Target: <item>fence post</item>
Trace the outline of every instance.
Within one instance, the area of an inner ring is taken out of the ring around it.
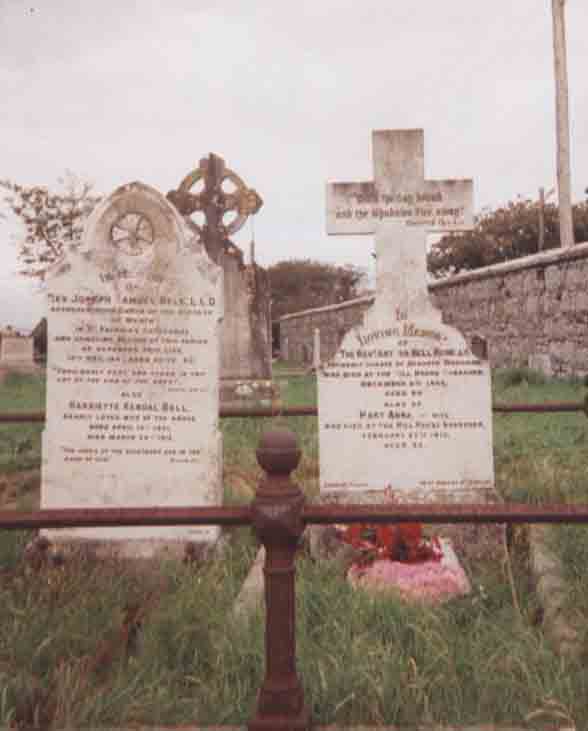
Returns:
[[[252,505],[253,527],[265,548],[266,556],[264,571],[266,608],[266,660],[265,677],[259,692],[256,714],[248,726],[249,731],[301,731],[310,727],[309,715],[304,703],[303,689],[296,672],[295,641],[295,555],[304,527],[302,512],[305,498],[301,490],[290,478],[290,474],[298,465],[300,457],[296,436],[288,430],[278,429],[263,433],[256,453],[258,462],[267,474],[259,484]]]

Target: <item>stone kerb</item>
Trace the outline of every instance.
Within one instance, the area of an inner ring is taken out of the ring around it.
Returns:
[[[220,477],[221,439],[218,424],[220,355],[219,326],[222,315],[222,270],[211,260],[170,203],[155,190],[138,182],[120,187],[94,210],[86,225],[82,245],[53,266],[47,279],[48,317],[47,417],[44,435],[41,499],[43,508],[96,507],[140,507],[220,504],[223,495]],[[61,543],[92,543],[131,556],[150,556],[161,549],[181,553],[187,543],[211,544],[219,535],[218,527],[172,527],[90,528],[49,531],[48,538]]]

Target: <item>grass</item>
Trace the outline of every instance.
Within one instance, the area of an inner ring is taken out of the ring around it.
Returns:
[[[42,424],[28,424],[0,424],[0,474],[38,467],[41,457],[41,440]],[[24,375],[12,372],[8,374],[0,385],[0,412],[37,411],[44,409],[45,403],[45,383],[44,378],[32,375]]]
[[[263,670],[263,625],[261,611],[253,615],[246,626],[231,619],[231,608],[257,547],[249,530],[231,530],[228,553],[221,560],[191,565],[166,564],[132,572],[113,562],[98,563],[83,555],[36,571],[21,558],[30,533],[0,533],[0,725],[111,726],[138,724],[243,723],[251,716]],[[405,604],[393,596],[374,599],[349,587],[335,567],[301,554],[297,581],[298,665],[315,722],[341,724],[411,723],[544,722],[552,726],[572,717],[580,729],[588,727],[588,674],[583,666],[557,657],[538,624],[538,609],[527,570],[525,531],[519,528],[514,535],[515,604],[502,553],[494,545],[485,558],[465,563],[474,591],[435,610]],[[498,489],[507,500],[586,502],[586,418],[583,414],[519,415],[495,415],[495,461]],[[232,503],[249,501],[261,474],[253,455],[260,433],[269,426],[287,426],[297,432],[304,455],[295,477],[309,496],[318,490],[318,456],[316,420],[313,416],[269,419],[225,419],[221,423],[224,438],[225,500]],[[496,373],[493,385],[496,402],[582,400],[585,389],[580,383],[545,383],[527,373]],[[584,528],[559,527],[557,544],[570,579],[570,605],[588,628],[588,537]],[[313,376],[282,376],[282,400],[289,404],[317,403]],[[6,386],[0,393],[0,409],[19,409],[40,386]],[[20,453],[9,458],[0,445],[1,469],[32,464]],[[31,494],[31,484],[19,497],[20,501]],[[9,402],[20,389],[20,403]],[[13,426],[15,436],[24,425]]]

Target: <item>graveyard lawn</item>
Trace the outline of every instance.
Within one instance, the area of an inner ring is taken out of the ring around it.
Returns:
[[[209,724],[244,723],[251,717],[263,671],[263,629],[261,611],[244,624],[233,619],[231,609],[257,549],[248,529],[230,530],[229,547],[223,559],[208,563],[166,564],[139,571],[78,555],[63,564],[22,557],[31,534],[2,532],[0,544],[0,725],[71,727],[204,723]],[[375,597],[353,589],[342,578],[341,565],[311,560],[305,550],[300,555],[297,588],[299,668],[316,723],[357,724],[472,723],[543,724],[543,729],[571,725],[588,728],[588,680],[586,655],[577,662],[557,657],[542,629],[539,608],[527,567],[526,527],[512,531],[509,565],[501,543],[491,543],[486,558],[463,559],[473,592],[437,607],[406,604],[395,596]],[[534,502],[586,501],[587,423],[583,415],[494,415],[497,488],[506,499]],[[313,417],[265,419],[228,419],[221,422],[225,443],[225,501],[247,502],[261,474],[253,455],[260,433],[269,426],[285,425],[297,432],[304,456],[295,477],[311,497],[318,493],[317,426]],[[494,375],[494,400],[501,402],[580,400],[586,391],[580,383],[541,383],[533,372],[515,371]],[[556,542],[570,581],[569,602],[588,628],[587,528],[560,528]],[[4,477],[40,465],[39,424],[1,427],[11,440],[0,443],[0,469]],[[3,384],[0,391],[0,410],[35,409],[42,407],[42,383],[21,379]],[[313,376],[282,376],[277,368],[284,403],[309,403],[316,396]],[[31,491],[24,480],[23,493],[10,498],[20,508],[29,508]],[[25,440],[34,426],[32,449],[17,451],[11,444]]]
[[[26,478],[34,477],[34,472],[39,470],[41,458],[41,433],[44,425],[38,423],[22,424],[0,424],[0,485],[8,483],[11,488],[14,481],[18,486],[22,481],[22,472],[31,471]],[[10,371],[0,384],[0,412],[37,411],[43,410],[45,406],[45,381],[43,375],[24,374]],[[0,486],[0,502],[2,501],[1,490]]]

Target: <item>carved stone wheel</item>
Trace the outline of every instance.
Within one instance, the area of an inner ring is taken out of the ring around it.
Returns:
[[[227,236],[233,234],[242,228],[249,216],[257,212],[262,205],[262,201],[256,191],[247,187],[242,179],[234,172],[225,168],[210,202],[219,207],[223,212],[223,217],[228,213],[234,213],[234,218],[228,222],[222,224],[222,231]],[[186,199],[191,213],[205,210],[207,201],[205,192],[191,193],[192,189],[205,179],[206,171],[201,167],[187,175],[179,185],[178,193]],[[233,187],[232,192],[226,192],[223,186],[228,181]],[[202,227],[192,221],[195,228],[202,234]]]
[[[146,215],[136,212],[129,212],[120,216],[111,227],[111,243],[122,252],[128,255],[135,256],[143,254],[153,246],[155,236],[153,226],[151,222]]]

